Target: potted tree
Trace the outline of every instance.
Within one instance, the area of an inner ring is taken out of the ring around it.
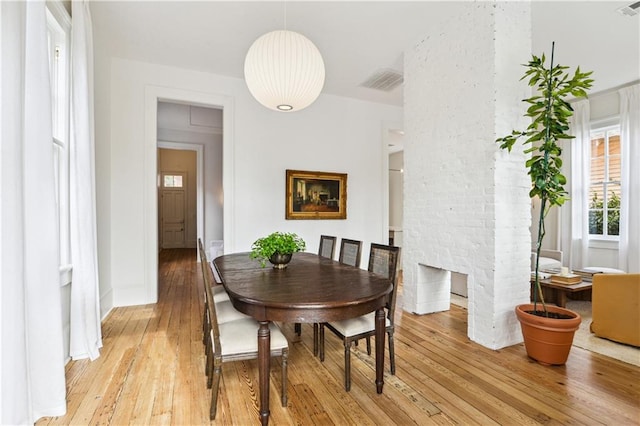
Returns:
[[[276,270],[285,268],[290,261],[293,253],[305,250],[306,246],[304,240],[294,233],[275,232],[267,236],[257,239],[252,245],[250,257],[254,259],[258,259],[261,263],[261,267],[265,267],[267,261],[271,262]]]
[[[513,130],[512,133],[496,140],[500,148],[510,151],[518,139],[524,138],[525,154],[530,154],[525,164],[531,179],[532,187],[529,193],[531,198],[538,197],[540,202],[540,212],[537,222],[538,234],[536,244],[536,256],[533,303],[516,306],[516,314],[520,322],[527,352],[530,357],[543,364],[560,365],[566,363],[572,343],[574,333],[582,320],[578,314],[569,310],[546,304],[540,283],[539,268],[540,251],[545,234],[545,218],[552,206],[561,206],[566,200],[568,194],[564,187],[567,178],[561,172],[562,161],[560,141],[573,139],[568,133],[569,127],[568,119],[573,115],[573,109],[566,99],[570,97],[579,98],[587,97],[587,92],[592,86],[591,72],[581,72],[579,67],[571,74],[566,66],[554,65],[554,44],[552,44],[550,65],[547,69],[544,54],[540,57],[533,55],[528,64],[524,64],[526,71],[521,79],[528,79],[529,86],[536,88],[533,96],[522,101],[529,105],[525,116],[532,120],[529,126],[523,131]],[[554,329],[550,335],[545,335],[547,331]]]

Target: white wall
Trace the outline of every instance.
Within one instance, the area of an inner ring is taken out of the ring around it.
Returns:
[[[94,104],[95,146],[96,186],[96,208],[98,257],[100,310],[103,319],[113,306],[113,283],[111,255],[111,157],[111,148],[109,143],[111,135],[110,123],[111,107],[111,100],[110,59],[107,54],[106,44],[109,40],[108,35],[94,29]]]
[[[97,108],[96,129],[98,180],[98,188],[109,192],[99,194],[103,206],[108,204],[108,211],[99,216],[99,228],[101,271],[101,283],[107,291],[112,288],[114,306],[155,302],[157,274],[153,269],[154,254],[149,252],[155,245],[152,214],[146,214],[152,204],[155,185],[148,172],[155,167],[155,161],[150,161],[149,154],[156,147],[147,141],[146,122],[151,106],[147,105],[148,93],[156,88],[224,97],[228,100],[226,114],[232,114],[232,129],[224,128],[225,136],[230,133],[230,152],[225,152],[225,167],[234,170],[230,177],[225,170],[225,187],[233,188],[233,194],[225,194],[225,210],[233,213],[230,235],[225,234],[225,252],[248,250],[255,239],[276,230],[296,232],[307,241],[309,251],[316,251],[320,234],[328,234],[363,240],[367,248],[371,241],[386,241],[386,224],[382,220],[387,194],[381,188],[386,187],[387,171],[386,147],[382,144],[383,122],[403,120],[401,108],[324,95],[304,111],[287,114],[271,111],[261,106],[251,97],[242,80],[176,68],[116,58],[101,58],[96,61],[109,68],[110,75],[104,71],[96,74],[96,104],[109,103],[109,109]],[[348,173],[347,219],[331,221],[288,221],[284,219],[286,169],[315,170]],[[108,156],[100,157],[100,152],[108,152]]]

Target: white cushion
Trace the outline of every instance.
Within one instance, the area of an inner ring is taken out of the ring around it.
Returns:
[[[559,270],[562,266],[561,262],[555,259],[550,258],[541,256],[539,260],[539,270],[555,269]],[[535,269],[535,264],[533,266]]]
[[[375,311],[359,317],[329,323],[344,336],[348,337],[375,330]],[[390,326],[390,323],[389,319],[385,317],[385,327]]]
[[[589,266],[581,269],[583,271],[594,273],[616,274],[621,274],[626,273],[622,270],[613,268],[603,267],[593,266]]]
[[[251,318],[251,317],[235,309],[232,304],[230,300],[226,300],[219,302],[215,301],[214,297],[216,315],[218,324],[222,324],[228,322],[240,319]]]
[[[255,319],[251,318],[246,318],[225,323],[219,325],[220,339],[220,343],[222,356],[226,356],[249,353],[257,353],[258,349],[257,336],[259,325]],[[288,342],[282,331],[273,323],[269,323],[270,333],[270,346],[271,350],[280,350],[288,347]]]
[[[562,252],[554,250],[550,250],[542,249],[540,258],[539,267],[539,271],[546,271],[559,272],[562,265]],[[532,250],[531,255],[531,271],[535,271],[536,261],[536,252]]]

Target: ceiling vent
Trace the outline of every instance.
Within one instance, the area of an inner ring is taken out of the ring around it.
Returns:
[[[386,68],[388,69],[381,69],[375,72],[366,80],[359,85],[362,87],[388,92],[394,89],[403,83],[403,75],[399,72],[395,70]]]
[[[640,11],[640,1],[639,1],[618,9],[617,10],[620,14],[628,16],[632,16],[637,15]]]

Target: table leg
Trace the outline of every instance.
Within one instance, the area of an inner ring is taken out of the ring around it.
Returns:
[[[270,336],[269,321],[259,321],[260,328],[259,326],[257,338],[258,340],[258,360],[259,376],[260,398],[260,410],[261,424],[266,425],[268,424],[270,412],[269,407],[269,385],[270,363]]]
[[[318,356],[319,329],[319,325],[318,323],[314,323],[313,328],[313,336],[314,340],[313,345],[313,350],[314,356]]]
[[[385,312],[384,308],[381,308],[376,311],[375,318],[375,328],[376,360],[376,384],[377,394],[382,394],[384,382],[383,376],[384,372],[384,357],[385,335]]]
[[[557,294],[556,301],[558,306],[564,308],[566,307],[567,298],[567,294],[565,291],[561,290],[556,290],[556,296]]]

